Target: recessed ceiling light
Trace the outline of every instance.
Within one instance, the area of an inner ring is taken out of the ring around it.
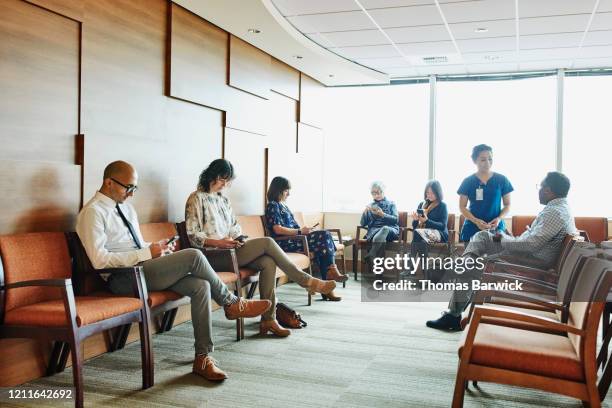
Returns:
[[[303,57],[300,55],[294,55],[294,58],[298,59],[302,59]]]
[[[496,61],[500,59],[500,56],[492,55],[485,55],[484,58],[485,59],[489,61]]]
[[[479,27],[475,29],[475,32],[478,33],[483,33],[488,32],[488,28],[484,27]]]
[[[250,28],[249,30],[248,28],[248,32],[254,34],[258,34],[262,32],[258,29],[254,28]]]
[[[334,77],[334,74],[329,74],[329,77],[332,78]]]

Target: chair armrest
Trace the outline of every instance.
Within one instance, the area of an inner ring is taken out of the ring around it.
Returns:
[[[359,241],[361,239],[360,236],[361,230],[367,231],[368,229],[368,227],[364,226],[357,226],[355,238],[356,241]]]
[[[532,304],[551,311],[552,312],[557,311],[565,311],[566,307],[562,305],[532,296],[513,292],[496,290],[481,290],[476,293],[474,300],[474,305],[481,304],[488,298],[492,297],[496,298],[514,300]],[[495,301],[487,300],[487,303],[495,304]]]
[[[105,268],[103,269],[96,269],[96,272],[101,273],[120,274],[129,273],[133,273],[136,271],[141,272],[143,268],[142,264],[139,264],[129,267]]]
[[[23,287],[38,286],[63,287],[67,287],[72,285],[71,279],[39,279],[37,280],[30,280],[17,282],[9,284],[1,285],[0,289],[11,289]]]
[[[305,235],[297,235],[293,236],[282,236],[274,238],[277,241],[295,240],[300,241],[302,242],[304,250],[303,254],[309,257],[310,257],[310,253],[308,243],[307,236]]]
[[[408,231],[414,231],[412,227],[399,227],[399,232],[400,242],[407,242],[407,235]]]
[[[505,319],[535,324],[551,330],[575,334],[583,337],[586,333],[585,330],[579,329],[573,326],[559,322],[555,320],[539,316],[535,316],[527,313],[516,311],[511,311],[504,309],[488,306],[476,306],[474,312],[474,318],[478,320],[488,317],[499,319]],[[486,324],[506,326],[503,321],[491,320],[487,320]]]
[[[558,280],[558,273],[548,270],[541,269],[529,266],[510,263],[501,261],[499,262],[488,262],[485,274],[499,274],[514,275],[548,283],[556,284]]]
[[[341,230],[338,228],[330,228],[325,230],[331,233],[336,233],[338,237],[338,241],[339,243],[343,243],[342,241],[342,237]]]
[[[483,276],[483,280],[486,279],[496,279],[494,281],[502,281],[506,279],[511,280],[515,280],[522,283],[526,286],[531,287],[544,292],[544,294],[557,295],[557,286],[548,282],[535,279],[532,279],[528,277],[506,274],[502,273],[497,273],[493,274],[487,274]]]

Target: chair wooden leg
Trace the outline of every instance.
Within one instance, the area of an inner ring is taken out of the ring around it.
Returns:
[[[175,319],[178,312],[178,308],[173,308],[175,309],[170,310],[168,319],[166,323],[165,330],[166,332],[171,330],[174,324]]]
[[[353,252],[352,267],[354,274],[354,279],[356,282],[357,278],[357,263],[358,253],[357,244],[354,244],[353,247]]]
[[[609,360],[604,366],[602,375],[599,381],[598,386],[598,390],[600,401],[604,400],[606,396],[612,381],[612,364]]]
[[[154,370],[153,353],[151,345],[151,335],[149,329],[149,316],[145,311],[141,310],[141,318],[139,323],[139,327],[141,348],[142,370],[142,388],[145,389],[152,387],[154,383]]]
[[[48,376],[54,375],[57,372],[62,352],[64,346],[64,342],[60,341],[54,341],[53,348],[51,354],[49,358],[49,363],[45,375]]]
[[[169,317],[170,319],[171,310],[168,310],[162,314],[162,316],[161,320],[159,324],[159,328],[158,333],[162,333],[166,331],[167,331],[168,323]]]
[[[65,369],[70,352],[70,345],[67,343],[63,343],[63,348],[62,348],[58,363],[57,370],[56,372],[59,373],[63,372]]]
[[[80,342],[75,338],[70,340],[69,346],[71,353],[72,359],[72,363],[73,381],[75,389],[75,407],[82,408],[84,404],[83,377],[83,357]]]
[[[466,386],[466,382],[460,368],[459,369],[457,375],[454,392],[453,397],[452,408],[463,408],[464,397]]]

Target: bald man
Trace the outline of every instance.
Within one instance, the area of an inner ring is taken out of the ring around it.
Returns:
[[[225,380],[227,376],[208,354],[213,351],[211,315],[211,297],[218,304],[224,306],[226,318],[232,320],[243,317],[256,317],[267,311],[271,306],[270,300],[246,300],[235,296],[219,278],[201,251],[194,249],[186,249],[174,252],[174,244],[167,245],[167,240],[153,243],[144,242],[135,210],[126,200],[137,192],[138,174],[132,165],[122,161],[115,161],[107,166],[104,171],[102,186],[80,212],[77,221],[77,233],[94,268],[98,269],[134,266],[142,262],[147,289],[155,291],[170,290],[191,298],[191,312],[195,338],[195,356],[193,372],[211,381]],[[101,274],[112,292],[118,294],[131,294],[131,277],[124,274]]]

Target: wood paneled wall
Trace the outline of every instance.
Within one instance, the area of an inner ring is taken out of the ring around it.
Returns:
[[[184,204],[189,193],[195,189],[199,173],[210,161],[223,155],[234,162],[239,176],[229,193],[238,214],[262,213],[266,183],[274,175],[287,175],[297,187],[319,180],[320,169],[311,178],[313,162],[318,167],[322,158],[320,97],[324,86],[183,8],[165,0],[1,0],[0,5],[0,185],[0,234],[34,231],[73,231],[80,202],[88,200],[100,185],[102,172],[108,162],[120,159],[132,162],[138,168],[140,189],[133,199],[141,223],[184,219]],[[20,339],[0,341],[0,386],[11,386],[43,375],[51,345]],[[84,344],[86,358],[107,351],[107,339],[100,334]],[[320,200],[305,198],[303,205],[293,197],[292,206],[320,211]],[[178,321],[189,320],[189,308],[181,309]],[[298,125],[299,117],[310,126]],[[83,135],[76,144],[75,134]]]

